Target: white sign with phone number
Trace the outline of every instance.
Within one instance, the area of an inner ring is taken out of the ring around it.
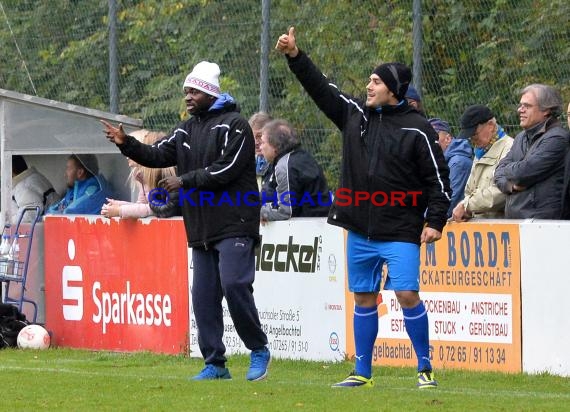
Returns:
[[[256,278],[254,284],[254,295],[262,327],[268,338],[268,345],[274,357],[292,359],[337,361],[344,359],[346,350],[345,301],[345,262],[344,237],[342,229],[327,224],[325,218],[299,218],[286,221],[269,223],[261,228],[262,242],[256,253]],[[249,353],[236,332],[224,299],[224,334],[223,339],[228,355],[239,353]],[[190,356],[201,356],[197,341],[197,329],[190,304]],[[192,264],[189,273],[189,283],[192,284]],[[191,250],[189,250],[189,262],[191,262]]]

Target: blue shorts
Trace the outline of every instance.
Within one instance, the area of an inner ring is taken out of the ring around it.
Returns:
[[[348,230],[347,243],[348,283],[350,292],[379,292],[382,278],[382,266],[386,262],[388,271],[387,277],[383,288],[397,291],[419,291],[419,280],[420,246],[414,243],[369,240],[365,237]]]

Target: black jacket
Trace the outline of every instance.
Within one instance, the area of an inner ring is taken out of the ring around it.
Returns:
[[[564,165],[565,163],[564,172],[564,178],[562,194],[561,207],[562,211],[561,212],[561,219],[570,220],[570,149],[566,155]]]
[[[150,202],[149,206],[155,216],[159,218],[168,218],[182,215],[180,204],[179,191],[172,191],[168,193],[168,196],[163,196],[162,202]]]
[[[286,220],[292,217],[322,217],[327,216],[331,201],[327,182],[321,167],[309,153],[300,149],[294,149],[277,157],[264,174],[262,181],[262,200],[261,217],[269,221]]]
[[[381,114],[372,108],[366,107],[364,101],[343,93],[320,72],[304,52],[300,51],[296,58],[288,58],[289,67],[318,106],[335,124],[342,132],[343,139],[342,148],[341,183],[330,211],[328,222],[356,232],[375,240],[412,242],[419,244],[424,224],[439,231],[445,227],[450,200],[449,170],[437,141],[438,135],[423,116],[404,101],[399,106],[382,108]],[[361,201],[356,206],[356,192],[362,197],[368,195],[375,201]]]
[[[180,191],[180,199],[189,247],[203,246],[208,247],[213,242],[232,237],[249,236],[259,240],[259,218],[260,210],[255,170],[254,140],[252,131],[246,119],[239,114],[235,103],[226,103],[222,108],[201,113],[180,124],[170,135],[150,146],[142,144],[130,135],[124,144],[118,146],[122,153],[142,165],[148,167],[167,167],[176,165],[178,173],[183,181],[183,191]]]
[[[564,174],[564,160],[569,147],[569,133],[563,129],[559,121],[555,119],[549,119],[543,124],[522,132],[516,136],[510,151],[499,163],[495,172],[495,183],[500,190],[508,195],[506,200],[505,213],[505,218],[518,219],[534,218],[539,219],[559,219],[562,213],[562,198]],[[512,192],[513,183],[522,186],[526,189],[519,192]]]

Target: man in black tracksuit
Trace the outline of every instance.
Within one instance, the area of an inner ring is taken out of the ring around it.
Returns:
[[[432,388],[437,386],[429,359],[429,328],[427,312],[419,296],[419,247],[422,242],[432,242],[441,238],[441,233],[446,222],[450,199],[449,171],[441,149],[437,144],[438,135],[421,114],[406,104],[405,95],[411,79],[411,69],[400,63],[388,63],[377,66],[369,77],[366,102],[343,93],[323,75],[306,54],[297,48],[294,28],[280,36],[276,48],[287,56],[289,67],[316,104],[343,133],[341,183],[330,211],[328,223],[348,229],[347,244],[348,282],[355,299],[354,324],[356,359],[355,371],[333,387],[373,386],[371,365],[373,349],[378,331],[377,297],[379,293],[383,263],[387,263],[388,273],[384,288],[394,290],[403,313],[405,325],[418,359],[418,388]]]
[[[193,116],[178,126],[170,135],[152,145],[144,145],[131,136],[126,136],[121,126],[117,128],[103,121],[108,139],[117,144],[122,153],[143,166],[160,168],[177,165],[179,175],[165,179],[164,188],[168,191],[179,191],[188,244],[192,248],[193,270],[192,302],[198,329],[198,341],[206,366],[193,380],[230,379],[231,375],[225,365],[225,347],[222,340],[224,328],[223,321],[222,298],[225,297],[236,330],[246,347],[251,350],[251,364],[246,376],[250,382],[266,378],[270,354],[266,346],[268,342],[266,335],[262,330],[252,293],[255,270],[254,246],[259,240],[259,216],[260,210],[255,170],[253,133],[246,119],[240,115],[233,98],[219,89],[219,66],[214,63],[200,61],[186,79],[183,86],[188,113]]]

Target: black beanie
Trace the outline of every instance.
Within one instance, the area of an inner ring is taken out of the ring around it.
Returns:
[[[401,63],[392,62],[382,64],[376,67],[373,71],[374,74],[378,75],[388,88],[396,97],[400,101],[404,98],[411,80],[412,75],[409,67]]]

